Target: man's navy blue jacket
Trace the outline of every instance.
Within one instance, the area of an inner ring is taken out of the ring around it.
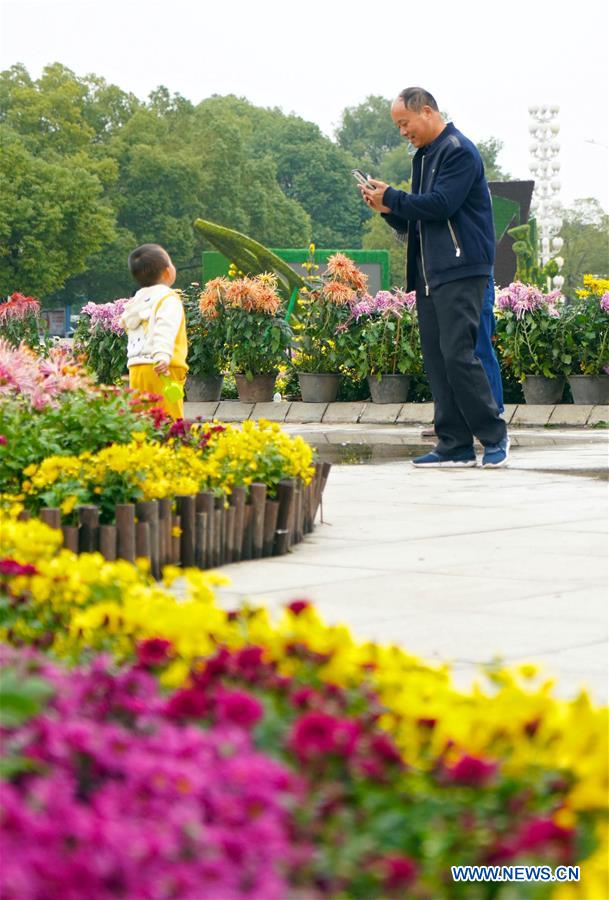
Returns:
[[[433,142],[417,151],[413,160],[412,182],[413,192],[409,193],[388,187],[383,195],[383,204],[391,209],[391,213],[382,215],[395,230],[409,235],[407,257],[407,290],[415,290],[417,251],[421,254],[427,291],[447,282],[477,276],[490,276],[495,256],[495,239],[491,200],[481,157],[475,145],[449,123]]]

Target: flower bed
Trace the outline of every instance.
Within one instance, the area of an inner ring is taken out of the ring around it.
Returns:
[[[489,673],[490,680],[471,692],[456,690],[445,667],[430,667],[396,647],[357,642],[343,626],[326,626],[306,601],[294,601],[274,623],[264,609],[221,610],[214,601],[215,576],[189,570],[179,600],[169,589],[179,570],[166,569],[164,585],[154,584],[146,573],[123,562],[107,563],[98,555],[76,557],[58,549],[58,535],[38,523],[9,522],[0,535],[1,637],[23,649],[5,659],[15,692],[33,675],[53,685],[52,700],[30,699],[27,713],[9,721],[5,748],[10,818],[4,821],[12,865],[4,870],[4,896],[38,896],[6,890],[49,869],[57,879],[72,877],[81,865],[84,882],[99,885],[99,897],[129,896],[129,868],[136,847],[143,881],[162,871],[167,879],[200,877],[198,897],[213,896],[213,876],[229,894],[230,878],[238,877],[245,896],[285,897],[299,886],[308,896],[453,898],[458,895],[449,877],[451,863],[506,863],[581,864],[583,883],[553,891],[556,898],[602,896],[604,863],[601,829],[607,792],[607,715],[593,708],[585,694],[570,703],[552,698],[549,683],[539,682],[532,667]],[[30,656],[27,646],[42,647],[79,667],[66,674]],[[27,832],[50,835],[38,867],[32,872],[32,842],[16,840]],[[109,826],[118,792],[124,797],[121,840]],[[518,897],[549,897],[552,885],[522,885]],[[105,852],[87,855],[82,845],[95,830]],[[63,823],[74,818],[74,844],[62,845]],[[274,838],[259,848],[255,836],[263,825]],[[62,868],[52,865],[61,846],[71,862]],[[229,849],[224,841],[229,824],[240,849]],[[509,895],[509,885],[494,884],[494,896]],[[199,866],[212,859],[218,866],[202,873]],[[113,657],[87,662],[97,650]]]
[[[16,350],[0,344],[0,497],[5,507],[39,517],[56,528],[62,527],[66,545],[76,552],[100,550],[108,559],[148,557],[157,576],[165,563],[206,566],[285,552],[312,529],[330,468],[328,464],[314,465],[312,448],[300,437],[291,438],[275,422],[245,422],[242,427],[212,423],[170,422],[152,397],[140,398],[118,388],[95,386],[64,351],[56,350],[45,360],[23,347]]]

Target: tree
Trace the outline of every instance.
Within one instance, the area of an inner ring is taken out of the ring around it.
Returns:
[[[22,138],[4,125],[0,125],[0,143],[2,147],[2,163],[0,173],[0,293],[6,294],[16,290],[41,297],[52,293],[62,287],[68,277],[86,270],[88,257],[115,236],[113,210],[103,200],[101,183],[95,176],[83,169],[41,159],[30,152]]]
[[[381,249],[388,250],[390,255],[390,273],[391,285],[401,287],[405,286],[406,262],[406,243],[398,240],[393,229],[378,215],[374,215],[364,226],[364,234],[362,245],[364,249],[376,250]]]
[[[564,259],[564,266],[561,273],[565,279],[563,291],[567,297],[574,298],[576,288],[582,285],[582,276],[588,273],[605,278],[609,278],[609,217],[595,198],[577,199],[572,208],[563,211],[563,224],[560,234],[564,242],[560,254]]]
[[[503,142],[493,137],[477,142],[477,148],[483,160],[485,171],[485,176],[488,181],[495,181],[510,180],[511,176],[502,169],[497,162],[497,157],[503,147]]]
[[[348,151],[355,159],[357,167],[364,169],[372,174],[379,169],[382,159],[387,153],[399,145],[402,139],[391,117],[391,101],[379,95],[370,95],[364,102],[356,106],[346,108],[342,115],[341,122],[336,132],[336,138],[339,146]]]

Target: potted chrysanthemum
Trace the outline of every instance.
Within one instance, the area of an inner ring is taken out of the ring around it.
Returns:
[[[497,323],[497,347],[502,358],[512,371],[517,379],[522,382],[526,402],[532,404],[555,404],[561,401],[565,380],[565,368],[570,363],[562,341],[563,323],[563,298],[559,291],[544,294],[537,286],[515,282],[498,292],[496,299]]]
[[[416,296],[414,291],[409,293],[398,289],[393,292],[381,290],[374,297],[367,295],[352,306],[353,326],[349,322],[350,345],[351,349],[349,363],[359,378],[367,378],[372,400],[376,403],[406,402],[410,383],[410,376],[421,371],[422,365],[418,327],[416,316]]]
[[[281,299],[277,290],[277,277],[269,272],[255,276],[246,276],[233,280],[226,278],[217,278],[209,282],[200,298],[200,309],[204,319],[222,318],[224,324],[226,356],[230,370],[234,375],[240,400],[247,402],[262,402],[272,400],[279,366],[287,362],[287,354],[292,342],[292,330],[281,314]]]
[[[300,296],[295,353],[292,361],[298,372],[302,399],[306,402],[331,402],[336,399],[340,380],[340,369],[346,362],[348,340],[347,336],[352,304],[365,296],[368,279],[346,255],[338,252],[328,259],[326,271],[319,277],[309,277],[309,287]]]
[[[571,365],[568,378],[575,404],[605,405],[609,403],[609,280],[597,278],[591,275],[584,275],[584,287],[577,291],[577,300],[568,306],[565,314],[564,343],[566,352],[569,356]]]

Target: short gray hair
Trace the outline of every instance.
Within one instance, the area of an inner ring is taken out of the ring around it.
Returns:
[[[430,106],[434,111],[439,111],[438,105],[432,94],[420,87],[409,87],[400,92],[399,97],[402,101],[405,107],[419,114],[424,106]]]

